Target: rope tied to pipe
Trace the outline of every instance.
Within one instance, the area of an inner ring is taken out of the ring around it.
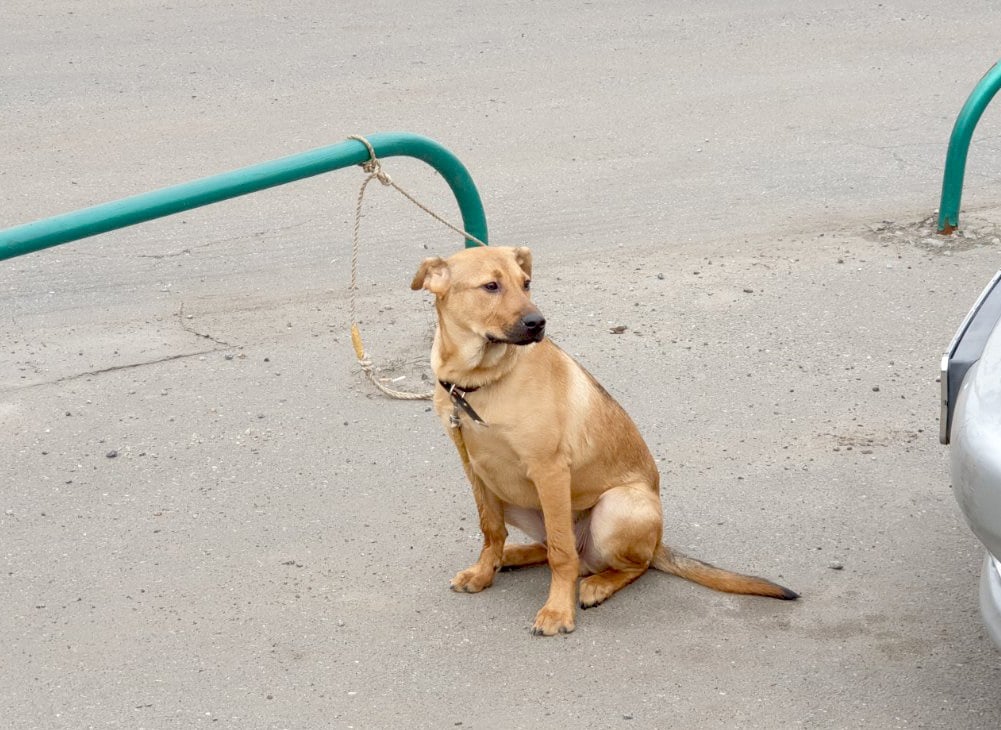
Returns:
[[[448,221],[419,201],[401,187],[384,171],[372,145],[366,138],[360,135],[351,135],[347,138],[363,143],[369,154],[369,159],[360,165],[367,175],[361,184],[357,198],[352,240],[352,253],[349,295],[349,303],[351,323],[351,338],[359,366],[372,384],[381,392],[391,398],[405,400],[430,400],[433,396],[433,391],[419,392],[400,391],[389,387],[376,376],[372,361],[365,350],[357,320],[356,311],[357,275],[360,244],[360,228],[364,198],[367,187],[372,180],[377,180],[384,186],[391,187],[416,206],[438,222],[472,242],[480,246],[487,246],[484,242]]]

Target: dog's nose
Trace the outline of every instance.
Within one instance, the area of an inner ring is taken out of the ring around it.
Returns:
[[[522,326],[529,332],[538,332],[545,328],[546,321],[543,315],[537,311],[524,316],[521,321]]]

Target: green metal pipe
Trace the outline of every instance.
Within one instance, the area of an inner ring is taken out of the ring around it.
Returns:
[[[370,158],[367,149],[361,141],[349,140],[340,143],[138,195],[20,225],[0,231],[0,261],[13,257],[210,204],[365,162]],[[435,141],[423,136],[406,133],[378,133],[367,137],[379,158],[407,156],[422,160],[440,173],[455,195],[462,217],[464,230],[482,241],[487,242],[487,226],[481,199],[469,173],[455,155]],[[466,246],[477,245],[467,239]]]
[[[947,153],[939,211],[938,230],[940,234],[948,235],[958,227],[961,198],[968,150],[974,130],[987,106],[1001,87],[1001,62],[998,62],[982,77],[973,90],[958,115],[951,135]]]

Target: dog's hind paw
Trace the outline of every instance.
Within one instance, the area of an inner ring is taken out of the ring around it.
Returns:
[[[610,597],[615,592],[616,588],[607,584],[607,582],[600,580],[598,576],[591,576],[581,581],[579,589],[579,605],[584,609],[592,608],[600,604]]]
[[[492,585],[495,570],[482,571],[475,565],[472,567],[462,571],[455,575],[450,583],[451,590],[455,592],[466,593],[477,593]]]

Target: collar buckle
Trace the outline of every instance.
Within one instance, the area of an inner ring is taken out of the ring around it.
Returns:
[[[453,404],[453,411],[449,418],[449,423],[452,428],[461,428],[460,410],[465,412],[472,420],[475,423],[481,426],[487,426],[486,422],[484,421],[468,402],[465,397],[468,393],[476,391],[480,387],[468,388],[464,388],[453,383],[439,380],[439,384],[446,390]]]

